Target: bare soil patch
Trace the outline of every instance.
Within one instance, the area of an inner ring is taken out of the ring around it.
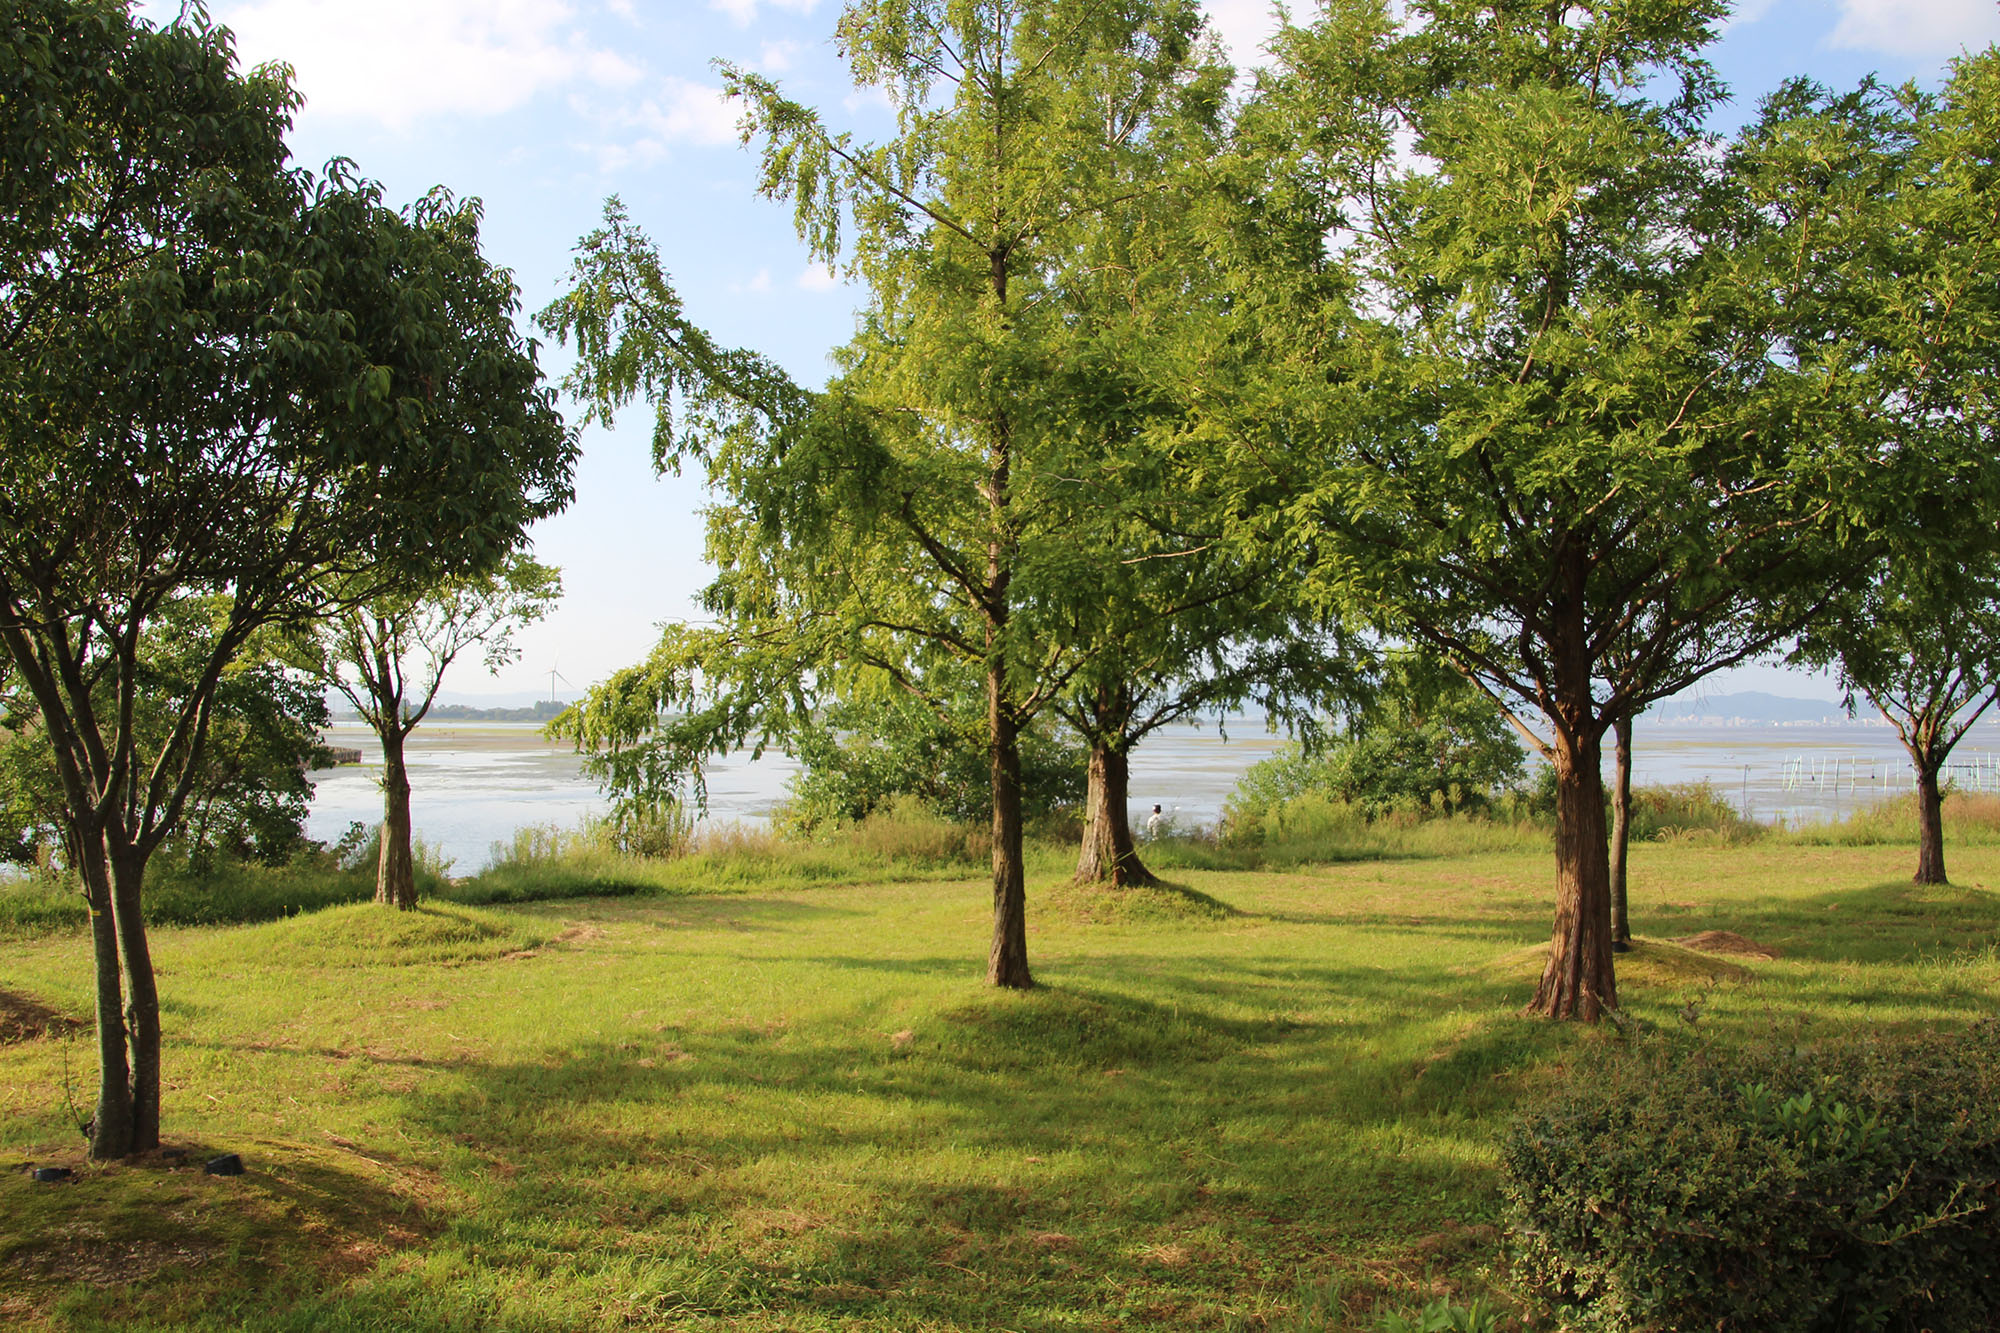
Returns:
[[[1779,957],[1779,952],[1736,933],[1720,930],[1708,930],[1693,935],[1675,938],[1671,942],[1686,948],[1705,953],[1770,960]]]

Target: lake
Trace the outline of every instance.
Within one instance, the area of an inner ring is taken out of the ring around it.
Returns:
[[[1911,787],[1910,767],[1893,731],[1886,724],[1862,722],[1833,725],[1652,725],[1641,719],[1635,735],[1635,782],[1645,786],[1706,781],[1755,820],[1793,825],[1835,818]],[[458,874],[485,866],[493,846],[528,825],[574,826],[607,805],[567,744],[545,741],[533,723],[441,723],[418,727],[408,742],[413,822],[419,837],[451,859]],[[1132,754],[1131,799],[1135,824],[1157,802],[1183,827],[1213,827],[1241,774],[1284,744],[1256,719],[1240,718],[1220,732],[1212,725],[1166,727]],[[327,732],[328,744],[360,749],[368,763],[315,772],[316,796],[307,828],[311,837],[333,841],[355,820],[369,825],[380,819],[379,746],[361,724],[337,724]],[[708,775],[710,821],[762,824],[779,804],[796,765],[783,755],[768,754],[758,761],[740,753],[715,762]],[[1981,722],[1955,751],[1952,776],[1963,788],[2000,791],[2000,724]]]

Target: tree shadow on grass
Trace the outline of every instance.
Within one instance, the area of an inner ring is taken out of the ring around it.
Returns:
[[[476,1161],[457,1181],[475,1200],[467,1219],[440,1240],[584,1299],[619,1292],[603,1319],[699,1313],[733,1327],[798,1327],[837,1317],[880,1328],[1215,1328],[1265,1297],[1258,1269],[1275,1253],[1321,1262],[1341,1250],[1376,1253],[1491,1203],[1491,1183],[1426,1127],[1442,1113],[1464,1134],[1464,1099],[1512,1059],[1540,1052],[1505,1014],[1467,1026],[1413,1075],[1408,1058],[1373,1055],[1370,1032],[1449,1009],[1433,976],[1394,979],[1329,966],[1307,969],[1306,985],[1374,986],[1382,1017],[1344,1025],[1279,1022],[1258,1015],[1272,970],[1212,963],[1199,983],[1052,985],[1027,993],[983,992],[944,1006],[902,1034],[824,1021],[772,1030],[676,1030],[671,1058],[623,1042],[582,1046],[563,1059],[471,1064],[451,1083],[406,1099],[410,1129],[451,1139]],[[865,961],[889,978],[913,964]],[[1414,1079],[1425,1091],[1406,1097],[1394,1085]]]
[[[171,1157],[153,1154],[108,1164],[86,1164],[80,1146],[67,1155],[77,1176],[59,1186],[40,1185],[18,1175],[0,1179],[0,1215],[4,1215],[5,1287],[15,1313],[35,1312],[73,1328],[161,1328],[219,1320],[225,1326],[254,1327],[256,1314],[282,1310],[305,1294],[349,1282],[389,1254],[420,1245],[441,1227],[424,1203],[425,1190],[408,1188],[414,1168],[381,1154],[372,1163],[322,1144],[259,1140],[225,1144],[168,1138]],[[240,1176],[207,1176],[201,1163],[226,1152],[240,1153],[247,1169]]]
[[[1957,885],[1919,886],[1903,880],[1809,895],[1735,902],[1696,917],[1680,917],[1690,933],[1700,929],[1724,929],[1740,933],[1786,957],[1832,963],[1894,963],[1943,952],[1988,949],[2000,942],[2000,893]]]

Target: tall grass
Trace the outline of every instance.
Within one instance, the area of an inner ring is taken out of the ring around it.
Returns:
[[[1801,825],[1788,831],[1792,841],[1807,845],[1840,846],[1916,845],[1919,836],[1917,796],[1912,793],[1894,797],[1860,809],[1840,820]],[[1942,808],[1943,829],[1947,845],[2000,845],[2000,796],[1967,792],[1951,792],[1945,798]]]
[[[570,829],[542,826],[518,830],[509,842],[495,844],[486,870],[445,890],[449,898],[464,903],[494,903],[577,897],[745,891],[783,885],[902,881],[975,871],[990,859],[990,838],[986,831],[940,817],[915,800],[902,800],[853,824],[807,838],[733,823],[697,829],[678,854],[664,857],[636,855],[620,846],[614,829],[591,820]],[[1057,848],[1035,847],[1029,859],[1037,868],[1061,859]]]
[[[374,865],[344,867],[310,859],[280,866],[225,861],[200,869],[164,858],[148,869],[144,896],[147,920],[156,925],[189,926],[263,922],[372,898],[375,885]],[[84,929],[88,919],[83,898],[74,876],[55,870],[0,882],[0,936],[10,937]],[[433,889],[443,884],[433,874],[425,879]]]

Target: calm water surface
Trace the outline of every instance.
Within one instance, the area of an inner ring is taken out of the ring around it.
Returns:
[[[1793,824],[1829,819],[1910,788],[1910,768],[1891,728],[1862,723],[1832,726],[1653,726],[1641,719],[1635,738],[1635,782],[1645,785],[1706,781],[1755,820]],[[451,859],[458,874],[485,866],[495,842],[507,842],[518,827],[538,825],[574,826],[606,805],[567,744],[544,741],[535,723],[438,724],[419,727],[408,743],[413,822],[419,837]],[[1212,827],[1243,771],[1274,752],[1284,740],[1266,732],[1260,719],[1235,719],[1220,733],[1213,725],[1173,727],[1153,735],[1133,753],[1131,782],[1132,816],[1138,822],[1158,802],[1183,827]],[[352,821],[370,824],[380,819],[379,748],[367,727],[351,723],[330,728],[328,743],[362,750],[366,763],[313,773],[317,793],[307,831],[316,839],[336,840]],[[784,756],[769,754],[754,762],[741,753],[714,763],[708,776],[711,821],[759,824],[769,818],[797,765]],[[1981,723],[1955,751],[1954,776],[1961,786],[2000,791],[2000,723]]]

